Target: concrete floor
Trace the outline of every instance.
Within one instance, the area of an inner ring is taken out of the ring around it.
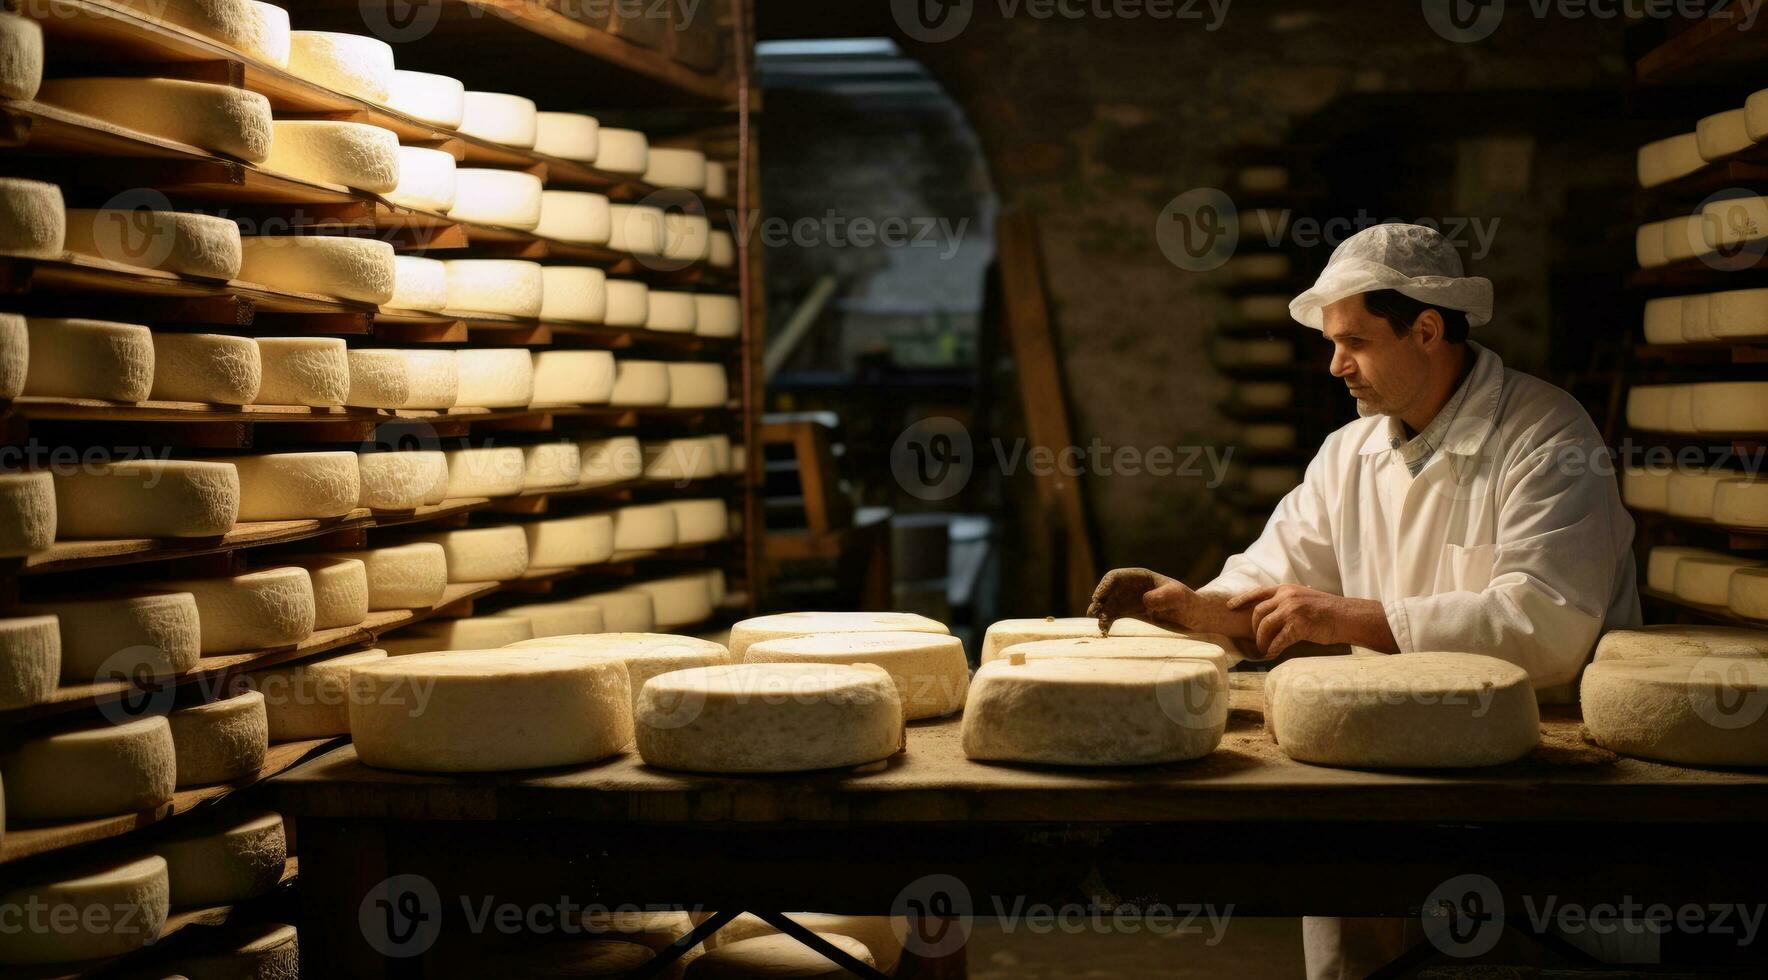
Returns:
[[[1023,924],[1011,931],[992,920],[977,919],[966,948],[970,980],[1118,980],[1167,980],[1205,978],[1255,980],[1304,977],[1300,921],[1296,919],[1232,918],[1219,933],[1219,942],[1209,945],[1213,930],[1206,921],[1200,934],[1189,935],[1084,931],[1030,933]]]

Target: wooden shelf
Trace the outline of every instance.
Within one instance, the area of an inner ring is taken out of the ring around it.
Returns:
[[[1711,342],[1665,345],[1640,344],[1633,348],[1639,358],[1663,362],[1670,365],[1753,364],[1768,364],[1768,335],[1761,338],[1728,342]]]
[[[1669,594],[1641,585],[1638,590],[1642,598],[1660,602],[1719,623],[1744,626],[1755,628],[1768,628],[1768,621],[1755,620],[1740,616],[1723,607],[1690,602]]]
[[[1724,524],[1708,519],[1678,516],[1663,512],[1629,508],[1639,525],[1647,527],[1662,524],[1670,524],[1698,534],[1723,539],[1722,549],[1738,551],[1757,551],[1768,550],[1768,528],[1755,528]]]
[[[1641,85],[1660,85],[1733,78],[1748,79],[1756,77],[1753,71],[1768,54],[1768,26],[1762,23],[1763,0],[1738,0],[1719,5],[1720,9],[1640,57],[1635,65],[1635,77]]]

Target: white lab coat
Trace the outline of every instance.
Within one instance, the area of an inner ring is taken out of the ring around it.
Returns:
[[[1281,500],[1257,542],[1227,561],[1222,574],[1199,591],[1232,596],[1262,586],[1297,584],[1344,596],[1380,600],[1400,651],[1481,652],[1525,667],[1542,701],[1564,701],[1602,631],[1640,624],[1631,518],[1621,503],[1610,455],[1586,412],[1568,393],[1531,376],[1506,370],[1497,354],[1470,342],[1477,357],[1462,404],[1442,443],[1415,478],[1389,440],[1386,416],[1363,417],[1330,434],[1307,469],[1305,481]]]

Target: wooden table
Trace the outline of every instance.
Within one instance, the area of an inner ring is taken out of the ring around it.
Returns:
[[[444,976],[466,919],[459,896],[516,903],[618,904],[877,914],[918,910],[990,917],[1033,905],[1206,907],[1239,915],[1416,915],[1443,883],[1464,874],[1489,877],[1515,919],[1529,902],[1756,903],[1768,901],[1768,773],[1673,767],[1617,756],[1586,741],[1574,712],[1549,709],[1539,749],[1512,765],[1453,773],[1332,769],[1291,762],[1263,732],[1261,675],[1237,675],[1228,732],[1216,753],[1196,762],[1140,769],[1074,770],[972,763],[962,755],[956,718],[911,726],[906,754],[860,770],[786,776],[729,778],[652,771],[632,753],[587,767],[512,775],[444,776],[371,770],[345,745],[272,781],[284,813],[299,822],[303,966],[308,975]],[[376,952],[357,916],[372,888],[394,875],[419,875],[441,898],[442,936],[424,956],[388,959]]]

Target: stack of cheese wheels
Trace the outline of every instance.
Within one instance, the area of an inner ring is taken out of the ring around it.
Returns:
[[[49,472],[0,472],[0,557],[17,557],[46,550],[54,541],[56,530],[56,517],[54,483]]]
[[[896,686],[887,672],[878,667],[819,664],[744,663],[673,671],[649,679],[642,688],[637,703],[637,747],[645,762],[659,768],[708,772],[789,772],[862,765],[886,759],[904,747],[903,710]]]
[[[609,327],[636,328],[645,326],[649,313],[649,289],[644,283],[631,280],[609,278],[605,284],[605,299],[602,322]]]
[[[1228,697],[1223,677],[1215,666],[1201,660],[1076,658],[1029,660],[1013,657],[981,666],[973,679],[961,729],[965,755],[976,760],[1083,766],[1138,765],[1181,761],[1202,757],[1215,749],[1225,729]]]
[[[1641,186],[1647,188],[1658,186],[1701,169],[1707,163],[1700,151],[1697,133],[1689,132],[1654,141],[1641,147],[1637,154],[1637,177]]]
[[[959,638],[924,631],[836,633],[790,637],[749,644],[744,654],[745,663],[782,663],[873,664],[887,671],[896,685],[906,721],[948,715],[963,707],[969,683],[969,665]]]
[[[533,149],[538,153],[584,163],[594,163],[599,146],[599,122],[595,117],[583,114],[563,112],[538,112],[536,122],[536,139]]]
[[[1705,605],[1724,606],[1730,598],[1730,580],[1734,573],[1743,568],[1762,567],[1763,562],[1724,554],[1683,556],[1675,565],[1673,594],[1678,598],[1688,602]]]
[[[435,605],[442,599],[447,587],[447,565],[445,551],[441,545],[433,542],[418,542],[362,550],[335,552],[322,557],[360,560],[365,566],[369,611],[400,609],[426,609]]]
[[[489,615],[426,622],[382,637],[380,642],[390,657],[401,657],[463,649],[490,649],[533,638],[532,626],[526,618]]]
[[[33,100],[41,83],[45,59],[41,28],[34,20],[9,14],[0,14],[0,98],[23,100]]]
[[[240,502],[238,475],[231,464],[202,461],[141,459],[134,461],[89,465],[55,475],[57,535],[62,538],[208,537],[223,534],[234,525]]]
[[[440,532],[417,539],[442,545],[447,561],[449,581],[455,583],[502,581],[520,577],[528,567],[527,537],[520,525],[508,524]]]
[[[267,893],[282,879],[287,859],[287,843],[282,818],[275,812],[257,811],[185,830],[156,844],[155,851],[166,861],[170,883],[170,901],[173,908],[192,908],[231,904]]]
[[[0,897],[0,907],[11,909],[19,924],[0,932],[0,964],[19,966],[70,963],[115,957],[133,952],[157,940],[170,910],[170,889],[166,860],[149,855],[81,867],[51,878],[42,877],[7,889]]]
[[[193,594],[198,610],[202,653],[206,655],[283,647],[299,643],[311,635],[316,617],[315,598],[308,570],[297,566],[282,566],[225,577],[165,582],[165,589]]]
[[[732,626],[730,638],[730,649],[734,659],[741,663],[750,644],[798,636],[843,633],[907,632],[949,634],[949,629],[943,624],[918,614],[891,612],[795,612],[766,615],[743,620]]]
[[[292,52],[292,35],[288,12],[283,8],[263,0],[246,0],[246,5],[251,15],[251,20],[245,40],[240,44],[241,50],[261,59],[278,68],[287,68]]]
[[[638,504],[621,507],[613,513],[613,544],[617,554],[630,554],[643,553],[673,547],[678,541],[675,509],[668,502],[649,504]]]
[[[518,317],[537,317],[543,308],[544,278],[540,264],[528,261],[501,259],[465,259],[447,261],[447,311],[466,314],[483,314]]]
[[[154,333],[154,379],[150,397],[161,401],[187,401],[237,405],[250,403],[256,399],[261,378],[258,346],[251,338],[226,335],[191,333]]]
[[[1720,482],[1727,479],[1735,478],[1737,472],[1721,469],[1678,469],[1671,472],[1666,482],[1666,507],[1669,513],[1677,516],[1699,518],[1712,518],[1715,491]]]
[[[402,255],[394,259],[394,295],[382,306],[426,312],[441,312],[447,306],[447,266],[442,260]]]
[[[361,492],[358,505],[376,510],[408,511],[446,498],[449,476],[447,456],[440,450],[408,450],[387,452],[368,452],[356,454]]]
[[[757,977],[780,978],[851,978],[853,973],[792,937],[783,935],[766,935],[722,944],[690,963],[685,975],[692,980],[733,980]],[[816,936],[826,943],[837,948],[866,966],[876,968],[876,959],[863,942],[845,934],[818,932]]]
[[[176,787],[176,755],[171,729],[165,717],[151,716],[120,724],[104,724],[30,738],[14,746],[0,761],[0,783],[4,784],[6,815],[12,819],[66,820],[134,813],[159,807],[171,799]]]
[[[1096,635],[1026,642],[1007,647],[1002,654],[1003,659],[1045,660],[1050,659],[1114,659],[1147,660],[1182,659],[1202,661],[1215,667],[1225,688],[1228,682],[1228,671],[1237,658],[1230,656],[1219,643],[1177,636],[1155,637],[1129,636],[1100,637]]]
[[[1626,417],[1629,427],[1651,431],[1693,431],[1692,396],[1687,385],[1646,385],[1630,387],[1627,398]]]
[[[1476,654],[1424,652],[1375,657],[1361,656],[1316,657],[1286,661],[1270,672],[1266,683],[1267,727],[1284,752],[1298,761],[1327,765],[1374,768],[1451,768],[1495,765],[1513,761],[1532,751],[1540,739],[1537,701],[1525,670],[1513,664]]]
[[[1595,742],[1616,752],[1681,764],[1724,766],[1768,766],[1768,663],[1758,655],[1710,655],[1702,656],[1667,656],[1601,660],[1586,666],[1579,690],[1585,727]]]
[[[298,932],[293,926],[274,922],[236,927],[204,939],[197,950],[179,955],[167,964],[167,968],[192,978],[248,978],[256,980],[299,976]]]
[[[357,507],[361,492],[357,454],[349,451],[319,451],[225,457],[221,461],[232,464],[237,472],[240,489],[239,521],[259,521],[322,519],[345,515]]]
[[[1647,562],[1647,585],[1650,589],[1667,594],[1674,594],[1677,565],[1686,557],[1719,557],[1720,553],[1700,548],[1677,546],[1655,546],[1649,552]]]
[[[283,291],[314,294],[374,305],[386,304],[394,296],[394,254],[391,244],[376,240],[324,235],[260,236],[242,238],[241,280]]]
[[[670,267],[706,260],[710,252],[710,221],[705,215],[670,211],[665,214],[666,226],[665,258],[675,260]]]
[[[615,362],[611,352],[595,350],[549,350],[535,352],[533,356],[534,390],[532,405],[605,404],[611,396],[614,382]]]
[[[625,668],[619,661],[562,648],[461,651],[398,657],[352,669],[351,683],[360,696],[350,703],[350,730],[360,760],[380,768],[452,772],[515,770],[586,763],[617,753],[633,738],[632,698]]]
[[[37,396],[106,399],[120,401],[141,401],[151,393],[155,370],[153,334],[144,326],[96,320],[34,317],[26,319],[29,356],[22,394]],[[24,348],[17,348],[17,356],[24,356]]]
[[[590,323],[602,323],[606,317],[608,300],[607,278],[603,270],[590,267],[572,266],[545,266],[542,271],[543,296],[540,317],[545,320]]]
[[[599,633],[605,628],[600,609],[592,604],[562,602],[530,603],[507,608],[493,613],[494,617],[512,618],[525,622],[532,638],[551,638]],[[515,646],[532,640],[524,640],[505,645]]]
[[[205,215],[143,209],[71,209],[67,212],[64,249],[122,264],[156,269],[194,277],[227,280],[238,275],[242,258],[239,226],[231,220]]]
[[[401,158],[398,137],[392,131],[368,124],[325,120],[276,120],[273,124],[273,136],[270,155],[262,164],[265,168],[314,183],[343,186],[378,194],[392,193],[401,183]]]
[[[1768,528],[1768,480],[1753,478],[1722,479],[1714,488],[1710,517],[1717,523],[1728,526],[1756,529]]]
[[[314,627],[315,631],[355,626],[366,620],[369,610],[368,576],[365,562],[359,559],[320,557],[296,557],[289,562],[308,571],[314,594],[315,614]]]
[[[741,330],[741,309],[737,298],[729,295],[700,293],[695,295],[695,334],[702,336],[725,338],[737,336]]]
[[[643,475],[643,450],[636,437],[628,436],[591,439],[579,443],[580,467],[578,487],[600,486],[636,480]]]
[[[1707,327],[1712,339],[1725,340],[1759,337],[1768,334],[1768,289],[1755,288],[1714,293],[1709,297]]]
[[[264,697],[270,742],[279,742],[330,737],[348,733],[349,672],[356,667],[386,659],[388,651],[376,648],[298,664],[267,669],[249,674],[249,685]]]
[[[610,393],[609,404],[618,407],[662,406],[667,404],[669,397],[669,377],[667,367],[663,362],[620,358],[616,360],[614,383]]]
[[[398,179],[395,187],[384,195],[388,201],[399,206],[445,214],[453,208],[457,196],[456,163],[452,155],[444,151],[425,147],[402,146],[397,149]]]
[[[457,129],[464,114],[464,86],[459,80],[444,75],[404,70],[395,70],[386,104],[390,108],[423,122],[447,129]]]
[[[463,407],[497,408],[526,407],[532,399],[534,384],[532,355],[527,350],[518,348],[467,348],[456,351],[458,382],[457,405]]]
[[[710,479],[724,472],[729,453],[729,436],[698,436],[666,440],[645,446],[645,479],[661,481],[681,481]]]
[[[530,568],[565,568],[598,564],[608,561],[614,551],[614,516],[607,514],[588,514],[530,522],[521,525],[526,536]]]
[[[843,936],[860,941],[871,954],[878,969],[887,975],[892,974],[900,961],[903,951],[903,939],[909,935],[909,922],[905,917],[857,916],[799,912],[786,915],[795,923],[818,934]],[[743,913],[732,920],[707,939],[707,946],[716,948],[759,937],[779,934],[775,927],[751,913]]]
[[[16,708],[42,702],[54,693],[62,670],[61,645],[57,616],[41,614],[0,619],[0,710]]]
[[[695,572],[635,583],[628,588],[647,594],[651,600],[655,625],[662,628],[679,628],[700,622],[710,617],[713,607],[711,585],[705,573]]]
[[[728,380],[723,365],[709,362],[672,362],[667,365],[669,380],[668,407],[685,408],[723,408],[729,399]]]
[[[579,449],[574,442],[545,442],[527,446],[522,449],[524,463],[522,489],[527,491],[574,486],[578,480],[581,462]]]
[[[648,295],[647,315],[643,327],[652,331],[676,333],[693,333],[695,329],[695,302],[692,293],[651,289]]]
[[[1667,657],[1738,657],[1768,659],[1768,630],[1744,627],[1718,626],[1658,625],[1612,630],[1603,635],[1597,646],[1594,657],[1595,661],[1647,659]]]
[[[644,632],[607,632],[603,633],[539,637],[510,644],[510,648],[567,648],[619,660],[626,665],[635,708],[640,693],[651,678],[675,671],[701,667],[728,665],[732,662],[728,649],[722,644],[692,637]]]
[[[168,717],[176,752],[176,781],[179,788],[232,781],[255,776],[262,770],[269,741],[264,695],[255,691],[248,691],[237,696],[172,711]]]
[[[1738,569],[1731,575],[1726,606],[1730,611],[1740,616],[1757,620],[1768,620],[1768,568],[1748,567]]]
[[[724,539],[730,534],[728,507],[723,499],[715,498],[669,500],[668,505],[674,513],[676,533],[676,543],[680,545],[703,544]]]
[[[598,134],[598,145],[594,165],[597,169],[620,174],[642,175],[648,164],[648,140],[642,132],[622,128],[600,127]]]
[[[1674,471],[1667,467],[1648,467],[1626,467],[1622,473],[1621,488],[1623,503],[1632,509],[1662,512],[1668,509],[1668,494],[1670,478]]]
[[[44,601],[24,606],[23,612],[54,617],[58,620],[61,679],[68,684],[84,684],[123,678],[176,676],[193,668],[201,654],[197,605],[188,591]]]
[[[341,338],[294,337],[290,338],[257,338],[261,379],[254,403],[319,407],[335,407],[344,405],[350,389],[349,363],[345,343]]]
[[[123,127],[256,163],[264,162],[270,152],[272,137],[271,102],[261,94],[226,85],[177,79],[131,78],[68,78],[44,81],[36,99]]]
[[[348,351],[349,389],[344,403],[354,407],[394,409],[442,409],[452,407],[457,397],[459,380],[457,360],[453,351],[359,348]]]
[[[655,627],[653,603],[648,593],[629,591],[611,591],[580,596],[566,601],[593,605],[601,611],[605,631],[609,633],[648,633]]]
[[[500,226],[523,231],[534,231],[541,221],[543,200],[543,181],[538,177],[527,172],[476,168],[458,168],[455,173],[455,199],[449,213],[449,218],[479,224]]]
[[[1763,430],[1768,416],[1768,382],[1708,382],[1689,386],[1693,422],[1696,431],[1714,433],[1757,433]]]
[[[395,75],[393,50],[385,41],[360,35],[314,31],[292,31],[288,69],[291,74],[340,93],[378,104],[386,104],[392,91]]]
[[[452,450],[446,451],[445,456],[448,471],[447,498],[511,496],[521,492],[526,470],[526,458],[520,447],[497,446]]]

